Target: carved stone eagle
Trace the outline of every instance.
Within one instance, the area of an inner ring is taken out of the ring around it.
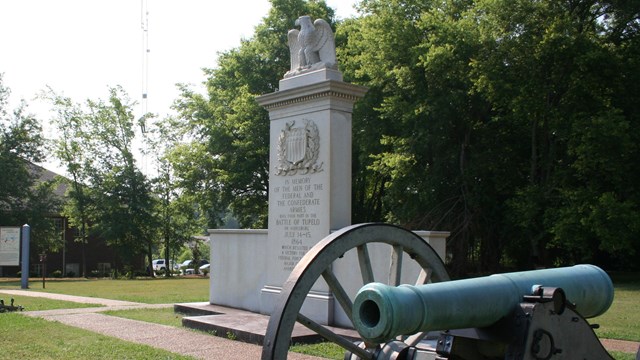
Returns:
[[[300,26],[300,30],[293,29],[288,32],[288,44],[290,49],[291,61],[291,69],[285,74],[285,78],[301,74],[305,72],[326,68],[337,69],[337,64],[334,35],[329,24],[324,19],[317,19],[312,24],[310,16],[302,16],[296,20],[295,25]]]

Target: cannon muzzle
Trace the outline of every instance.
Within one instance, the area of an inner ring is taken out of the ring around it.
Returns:
[[[366,341],[381,343],[400,335],[435,330],[446,330],[489,326],[513,312],[526,296],[532,295],[532,290],[538,286],[560,288],[564,291],[568,300],[576,306],[575,310],[587,319],[605,313],[613,301],[613,285],[608,275],[601,269],[592,265],[577,265],[570,267],[500,274],[484,277],[428,284],[417,286],[404,285],[393,287],[378,283],[370,283],[360,289],[353,304],[353,320],[355,328]]]

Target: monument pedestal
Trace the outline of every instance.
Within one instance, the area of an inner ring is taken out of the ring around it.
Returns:
[[[293,29],[288,32],[291,61],[291,67],[279,84],[279,91],[255,98],[270,114],[270,137],[268,230],[210,230],[211,248],[211,279],[210,304],[228,306],[271,315],[280,300],[282,288],[296,266],[309,250],[333,231],[351,225],[352,117],[354,103],[365,95],[367,88],[343,82],[342,73],[335,69],[337,62],[333,35],[330,25],[320,18],[313,22],[307,15],[297,19],[304,31]],[[307,293],[291,295],[305,299],[300,312],[318,324],[348,327],[352,324],[341,306],[337,305],[328,286],[321,277]],[[352,298],[364,283],[361,274],[353,269],[358,263],[357,250],[351,249],[331,262],[332,274],[339,278],[345,295]],[[372,244],[367,250],[369,262],[387,261],[383,267],[372,269],[374,278],[384,278],[380,272],[389,271],[390,250],[386,244]],[[423,232],[422,236],[432,245],[444,260],[446,232]],[[411,256],[403,258],[401,283],[413,283],[422,269],[415,263],[403,265],[411,260]],[[321,49],[306,47],[320,35]]]
[[[269,225],[267,255],[268,260],[266,285],[261,291],[261,312],[267,314],[271,312],[276,303],[280,288],[298,262],[308,250],[332,231],[351,225],[351,153],[352,113],[354,103],[365,95],[366,88],[341,82],[342,75],[335,70],[323,69],[282,80],[285,90],[258,97],[257,102],[269,111],[270,127]],[[319,281],[314,287],[303,310],[311,318],[324,324],[333,322],[333,298],[325,284]]]
[[[284,90],[258,97],[256,101],[270,112],[270,158],[269,217],[268,230],[210,230],[212,263],[210,303],[238,308],[264,314],[271,314],[280,299],[281,288],[297,264],[310,249],[333,231],[351,225],[351,164],[352,114],[354,102],[364,96],[366,89],[339,81],[341,73],[326,69],[312,72],[283,80]],[[319,279],[308,295],[301,310],[304,315],[321,324],[350,326],[349,320],[335,300],[324,280]],[[359,273],[352,270],[357,261],[355,253],[347,253],[340,262],[333,265],[333,271],[342,281],[348,294],[353,297],[362,285]],[[447,232],[419,232],[444,260]],[[371,260],[388,259],[389,254],[384,247],[370,246]],[[403,275],[414,280],[420,269],[403,265]]]

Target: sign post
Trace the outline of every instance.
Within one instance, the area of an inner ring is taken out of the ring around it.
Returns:
[[[46,253],[42,253],[38,256],[40,256],[41,267],[42,271],[42,286],[44,290],[45,288],[45,283],[46,267],[47,257]]]
[[[30,240],[30,225],[26,224],[22,226],[22,256],[21,279],[21,289],[28,289],[29,267]]]

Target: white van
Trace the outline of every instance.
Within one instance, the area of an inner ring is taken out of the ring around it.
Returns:
[[[157,259],[152,261],[152,265],[153,269],[154,272],[161,271],[165,271],[167,268],[164,259]]]

